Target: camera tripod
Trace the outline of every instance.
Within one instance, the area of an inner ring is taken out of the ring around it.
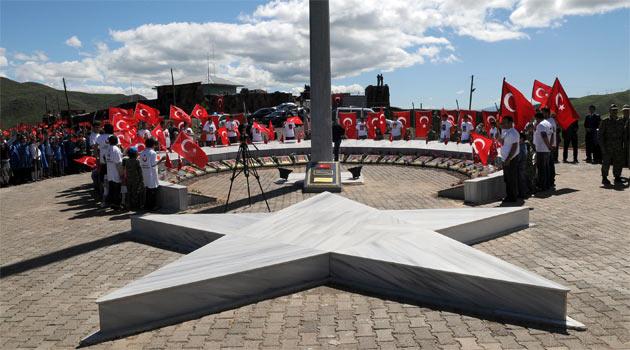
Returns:
[[[246,139],[241,139],[241,141],[230,181],[230,185],[226,203],[223,211],[227,213],[231,193],[234,181],[239,175],[244,174],[246,179],[249,204],[251,207],[252,203],[249,178],[250,172],[256,180],[259,186],[263,198],[269,212],[271,212],[269,205],[265,196],[265,193],[262,187],[256,168],[250,166],[250,161],[253,159],[247,144]],[[244,166],[240,169],[237,167],[240,162]],[[258,148],[254,145],[256,149]]]

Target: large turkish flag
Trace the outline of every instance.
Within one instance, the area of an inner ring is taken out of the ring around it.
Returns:
[[[556,119],[559,125],[565,130],[576,121],[579,120],[579,116],[575,109],[572,105],[570,100],[563,88],[558,78],[556,78],[550,93],[548,102],[547,104],[551,112],[556,112]]]
[[[171,147],[173,151],[180,155],[183,158],[203,169],[208,161],[207,155],[205,153],[195,142],[193,139],[184,132],[180,132],[176,140]]]
[[[502,118],[506,116],[511,116],[514,121],[514,126],[518,131],[522,131],[527,123],[532,119],[535,113],[534,107],[526,97],[517,89],[504,80],[502,89],[500,114]]]
[[[432,126],[432,121],[433,117],[432,115],[432,111],[428,110],[420,110],[415,112],[415,136],[421,138],[426,138]]]

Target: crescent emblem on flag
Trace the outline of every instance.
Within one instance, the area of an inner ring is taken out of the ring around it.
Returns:
[[[515,110],[510,104],[510,98],[514,95],[510,92],[506,94],[503,99],[504,106],[511,112],[515,112]]]
[[[492,121],[496,122],[496,120],[495,116],[491,115],[490,114],[487,118],[488,123],[492,122]]]
[[[406,118],[402,117],[398,117],[398,119],[397,120],[401,122],[404,125],[402,126],[406,126]]]
[[[239,121],[235,119],[234,121],[233,119],[233,123],[236,124],[237,129],[239,125],[240,127],[240,122]]]
[[[184,126],[185,122],[181,121],[181,122],[177,124],[178,128],[179,129],[180,129]]]
[[[420,124],[427,125],[429,121],[429,120],[428,116],[421,116],[419,119]],[[423,123],[423,120],[425,120],[427,121]]]
[[[147,116],[148,111],[144,109],[141,108],[139,114],[143,117],[147,117],[148,115]]]
[[[351,118],[349,117],[344,117],[342,120],[342,124],[345,126],[351,126],[353,123]]]
[[[564,101],[563,102],[563,98],[561,94],[559,92],[556,96],[555,101],[557,106],[562,106]]]
[[[183,152],[189,154],[193,154],[197,151],[196,150],[195,148],[192,148],[192,150],[188,150],[186,149],[186,145],[187,143],[191,143],[193,142],[189,139],[187,139],[183,141],[181,145],[182,149]]]
[[[125,130],[129,128],[129,126],[124,120],[120,120],[116,122],[116,128],[120,130]],[[120,127],[121,123],[122,123],[127,127]]]
[[[448,113],[447,119],[449,122],[454,123],[455,117],[453,115],[449,114]]]
[[[544,98],[546,96],[542,94],[545,92],[543,88],[539,87],[538,87],[535,92],[536,97],[540,98]]]
[[[174,113],[174,114],[177,118],[181,118],[181,114],[180,111],[176,110]]]
[[[473,141],[472,146],[476,153],[480,154],[480,150],[482,150],[484,149],[486,145],[486,141],[484,139],[478,138]],[[478,143],[482,144],[481,145],[481,149],[478,148]]]

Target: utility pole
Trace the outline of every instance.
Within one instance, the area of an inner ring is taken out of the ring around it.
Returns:
[[[70,108],[68,95],[67,91],[66,82],[64,77],[62,77],[63,84],[65,96],[67,104],[67,108],[68,116],[70,113]]]
[[[456,104],[458,112],[460,109],[459,104],[457,98],[456,100]]]
[[[174,79],[173,70],[172,68],[170,69],[172,81],[173,98],[173,105],[176,105],[175,88]]]
[[[469,96],[469,108],[467,109],[471,110],[472,100],[472,98],[473,92],[477,89],[473,87],[474,85],[474,75],[471,75],[470,95]]]

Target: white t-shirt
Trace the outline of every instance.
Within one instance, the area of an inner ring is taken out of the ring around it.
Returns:
[[[513,144],[516,144],[516,148],[515,152],[510,159],[512,159],[519,154],[519,148],[520,136],[518,132],[515,128],[511,128],[506,130],[503,130],[502,135],[503,143],[500,149],[500,155],[503,160],[507,160],[510,150]]]
[[[119,183],[121,182],[120,175],[118,167],[122,162],[123,158],[122,152],[118,146],[109,145],[106,150],[105,155],[107,171],[107,177],[108,181]]]
[[[237,128],[235,123],[234,122],[230,120],[225,125],[228,132],[227,135],[229,137],[235,137],[237,136],[236,129]]]
[[[551,117],[545,120],[549,122],[551,128],[550,130],[551,134],[548,134],[551,146],[557,146],[557,133],[558,129],[556,119]]]
[[[169,134],[168,128],[164,128],[166,129],[163,129],[163,134],[165,138],[166,148],[170,148],[171,143],[170,136],[170,132]]]
[[[357,135],[360,137],[364,137],[363,136],[367,137],[368,134],[367,129],[366,123],[362,122],[358,122],[356,127],[357,131]]]
[[[451,135],[450,131],[452,127],[452,123],[447,120],[446,121],[442,121],[440,127],[440,139],[450,139],[450,135]]]
[[[99,135],[97,132],[92,131],[89,136],[89,144],[92,146],[96,144],[96,140]]]
[[[158,177],[157,154],[153,149],[148,148],[141,152],[139,158],[140,164],[142,171],[144,186],[148,188],[157,188],[159,185]],[[165,156],[169,156],[166,153]]]
[[[287,123],[285,123],[283,132],[284,132],[285,139],[286,138],[291,138],[295,137],[295,124],[291,122]]]
[[[261,142],[263,141],[263,137],[261,131],[257,128],[253,128],[251,129],[252,133],[252,141],[255,142]]]
[[[106,162],[105,155],[109,146],[109,142],[108,139],[111,134],[101,134],[97,136],[96,141],[95,141],[98,146],[100,156],[99,159],[101,164],[106,164]]]
[[[536,152],[550,152],[549,149],[543,140],[541,133],[545,132],[547,135],[547,137],[550,137],[551,129],[551,125],[548,120],[544,120],[539,123],[536,126],[533,139],[534,145],[536,149]]]
[[[470,134],[473,130],[473,124],[470,122],[462,122],[461,127],[461,139],[462,141],[466,141],[470,139]]]
[[[216,137],[215,135],[216,131],[216,127],[213,121],[209,120],[207,120],[203,127],[203,131],[206,132],[206,141],[216,141]]]
[[[392,123],[391,132],[392,137],[397,137],[401,136],[402,128],[403,124],[399,121],[395,121]]]
[[[137,131],[138,136],[139,136],[145,139],[147,139],[151,137],[151,132],[149,130],[145,129],[141,129]]]

